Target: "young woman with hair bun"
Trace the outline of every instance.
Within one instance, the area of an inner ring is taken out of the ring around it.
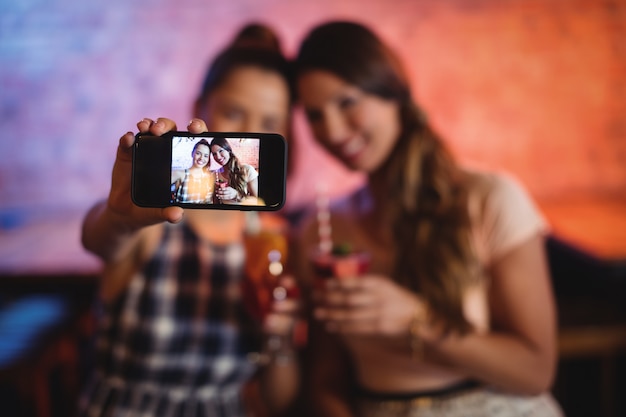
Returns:
[[[263,356],[262,341],[268,337],[284,337],[291,331],[298,317],[298,302],[292,298],[271,303],[269,314],[261,319],[253,317],[246,305],[242,291],[246,270],[246,259],[262,256],[261,264],[267,261],[267,253],[247,253],[244,238],[247,225],[244,212],[229,210],[184,210],[179,207],[148,209],[133,205],[130,196],[131,158],[134,135],[129,132],[120,138],[109,197],[91,208],[84,221],[82,239],[84,247],[99,256],[105,263],[101,286],[103,308],[98,335],[96,368],[80,402],[80,416],[214,416],[235,417],[278,413],[287,408],[298,390],[299,372],[292,345],[284,344],[279,351]],[[194,106],[194,117],[188,127],[189,132],[226,131],[273,132],[289,137],[292,96],[289,65],[279,49],[272,29],[254,23],[242,29],[231,45],[221,52],[212,63]],[[137,125],[139,131],[160,135],[177,127],[170,119],[142,119]],[[279,285],[289,288],[295,286],[293,278],[283,277]]]

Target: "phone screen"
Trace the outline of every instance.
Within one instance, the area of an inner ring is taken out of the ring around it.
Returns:
[[[277,134],[243,133],[213,133],[193,134],[186,132],[170,132],[162,136],[137,134],[133,155],[132,197],[135,204],[145,207],[162,207],[174,205],[190,208],[254,210],[277,210],[285,204],[286,144],[283,137]]]

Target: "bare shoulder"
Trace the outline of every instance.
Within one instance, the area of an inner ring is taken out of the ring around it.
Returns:
[[[505,173],[489,171],[465,170],[462,178],[470,196],[477,198],[483,201],[498,194],[505,193],[512,188],[520,187],[519,183],[511,176]]]

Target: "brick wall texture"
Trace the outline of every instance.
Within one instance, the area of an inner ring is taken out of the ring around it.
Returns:
[[[85,208],[107,194],[117,139],[143,117],[168,116],[184,128],[191,115],[191,106],[209,60],[243,24],[255,19],[274,25],[289,55],[310,27],[326,19],[348,18],[369,24],[399,52],[410,74],[415,96],[434,125],[462,161],[513,173],[539,198],[583,193],[624,194],[626,183],[626,1],[612,0],[450,0],[445,2],[432,0],[175,0],[17,1],[0,0],[0,214]],[[293,181],[289,185],[289,204],[305,203],[315,181],[330,184],[331,194],[353,186],[360,178],[345,171],[314,144],[306,127],[298,117]]]

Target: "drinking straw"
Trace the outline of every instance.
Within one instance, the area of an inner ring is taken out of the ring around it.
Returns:
[[[318,184],[316,190],[317,192],[316,201],[318,229],[319,243],[319,249],[320,253],[329,254],[332,250],[333,245],[332,240],[332,230],[330,220],[329,199],[324,185]]]

